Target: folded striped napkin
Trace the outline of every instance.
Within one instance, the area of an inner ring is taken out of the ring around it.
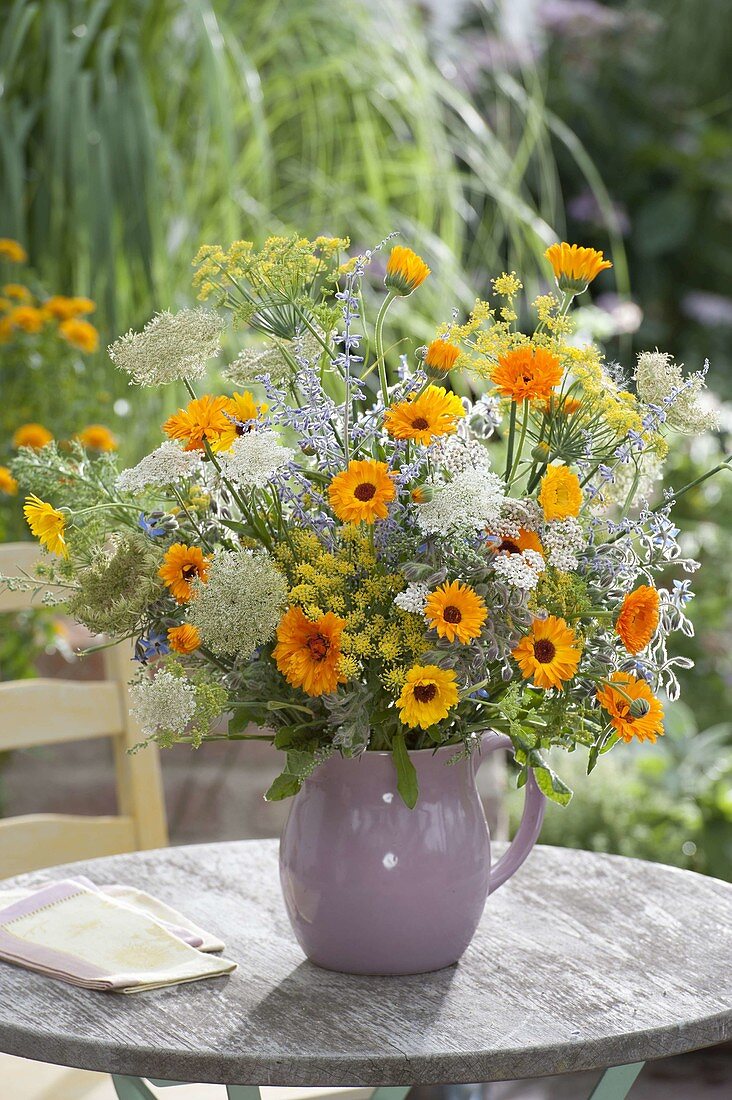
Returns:
[[[0,959],[89,989],[133,993],[226,974],[237,968],[235,962],[210,954],[223,950],[224,944],[171,907],[141,891],[121,885],[98,886],[82,876],[27,889],[0,886]]]

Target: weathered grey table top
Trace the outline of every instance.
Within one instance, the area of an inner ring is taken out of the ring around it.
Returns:
[[[240,968],[228,977],[130,996],[84,991],[0,962],[0,1051],[76,1067],[174,1080],[233,1084],[320,1085],[391,1085],[512,1079],[634,1062],[710,1045],[732,1037],[732,886],[684,871],[629,859],[539,846],[513,880],[490,897],[476,938],[459,965],[433,974],[403,978],[353,977],[321,970],[306,961],[291,934],[279,891],[276,841],[253,841],[175,848],[93,861],[19,877],[18,882],[36,882],[80,871],[99,883],[118,881],[136,885],[174,905],[222,937]]]

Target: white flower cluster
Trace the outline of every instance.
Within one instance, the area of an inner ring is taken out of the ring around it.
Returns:
[[[282,467],[287,465],[294,458],[294,450],[282,445],[274,431],[267,429],[259,431],[253,430],[237,437],[229,451],[221,453],[219,459],[224,475],[241,486],[251,488],[263,488]]]
[[[684,377],[681,367],[675,363],[669,354],[656,351],[639,354],[634,376],[639,397],[646,404],[663,407],[666,413],[666,424],[676,431],[689,434],[700,434],[718,427],[718,413],[710,406],[706,406],[702,399],[702,392],[705,388],[705,375],[700,372]]]
[[[108,348],[109,356],[118,368],[127,372],[134,384],[153,386],[184,380],[193,381],[204,376],[207,361],[221,351],[220,339],[225,324],[216,312],[200,307],[175,313],[165,311],[155,315],[139,334],[131,330]]]
[[[264,375],[268,375],[273,384],[277,385],[284,381],[297,371],[297,361],[305,357],[311,364],[318,360],[322,351],[322,346],[315,335],[307,331],[295,341],[273,340],[272,346],[262,347],[251,347],[243,349],[236,358],[222,373],[237,385],[251,385]]]
[[[537,532],[543,520],[542,510],[537,501],[530,499],[516,499],[507,497],[503,502],[499,519],[491,529],[493,534],[506,538],[518,538],[521,529]]]
[[[632,494],[630,506],[637,509],[642,503],[651,499],[658,482],[662,477],[664,460],[651,450],[633,456],[631,461],[620,463],[613,469],[614,479],[603,486],[601,492],[593,499],[591,507],[594,512],[601,512],[614,505],[625,506],[628,496]]]
[[[428,586],[421,582],[411,582],[405,590],[397,595],[394,599],[394,604],[402,610],[408,612],[416,614],[423,614],[425,603],[430,590]]]
[[[511,586],[526,591],[533,590],[537,585],[540,575],[545,569],[544,558],[538,552],[531,550],[526,550],[521,553],[498,553],[493,562],[493,568],[496,575]]]
[[[571,572],[577,570],[579,564],[577,555],[587,547],[587,538],[581,525],[575,517],[569,517],[564,519],[547,523],[542,532],[542,542],[546,550],[549,564],[563,572]]]
[[[159,670],[152,679],[145,679],[130,688],[130,713],[140,726],[143,734],[150,738],[160,731],[182,734],[194,715],[197,703],[195,686],[188,680],[174,675],[166,670]]]
[[[194,585],[193,597],[189,606],[189,619],[198,629],[205,646],[218,656],[237,656],[248,662],[255,649],[273,638],[285,604],[288,589],[286,579],[265,552],[219,550],[214,552],[206,584],[198,580]]]
[[[436,488],[432,500],[419,506],[417,510],[417,524],[424,533],[439,533],[445,535],[460,533],[467,534],[493,526],[498,519],[506,488],[498,476],[485,468],[471,469],[458,473],[450,482]]]
[[[180,444],[172,440],[166,440],[155,450],[145,457],[134,467],[121,471],[116,480],[115,485],[118,491],[136,494],[142,493],[148,486],[164,486],[173,484],[180,480],[193,477],[201,472],[201,463],[198,453],[194,451],[185,451]]]
[[[436,466],[450,475],[454,476],[467,470],[478,469],[487,469],[490,465],[490,458],[486,447],[477,440],[463,438],[457,434],[438,439],[431,444],[430,456]]]

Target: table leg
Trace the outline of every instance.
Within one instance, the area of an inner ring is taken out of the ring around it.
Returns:
[[[371,1096],[371,1100],[404,1100],[410,1090],[411,1086],[406,1086],[402,1087],[379,1087],[375,1089]]]
[[[632,1064],[608,1068],[603,1075],[588,1100],[625,1100],[629,1092],[640,1073],[645,1063],[640,1062]]]
[[[260,1091],[258,1086],[246,1086],[226,1085],[228,1100],[260,1100]]]
[[[112,1082],[119,1100],[155,1100],[154,1095],[140,1078],[135,1077],[121,1076],[112,1074]]]

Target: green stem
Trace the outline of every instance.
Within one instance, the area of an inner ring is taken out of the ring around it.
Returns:
[[[508,482],[510,473],[513,466],[514,443],[516,426],[516,402],[512,400],[511,405],[509,423],[509,429],[507,445],[507,455],[505,475],[504,481]]]
[[[511,468],[508,479],[509,484],[513,481],[517,473],[521,459],[528,426],[529,412],[529,400],[524,400],[523,405],[521,430],[515,460]]]
[[[384,358],[383,341],[383,329],[386,316],[389,307],[397,295],[394,291],[390,291],[386,296],[377,316],[375,324],[375,342],[377,362],[384,407],[387,408],[389,403],[388,392],[388,382]]]

